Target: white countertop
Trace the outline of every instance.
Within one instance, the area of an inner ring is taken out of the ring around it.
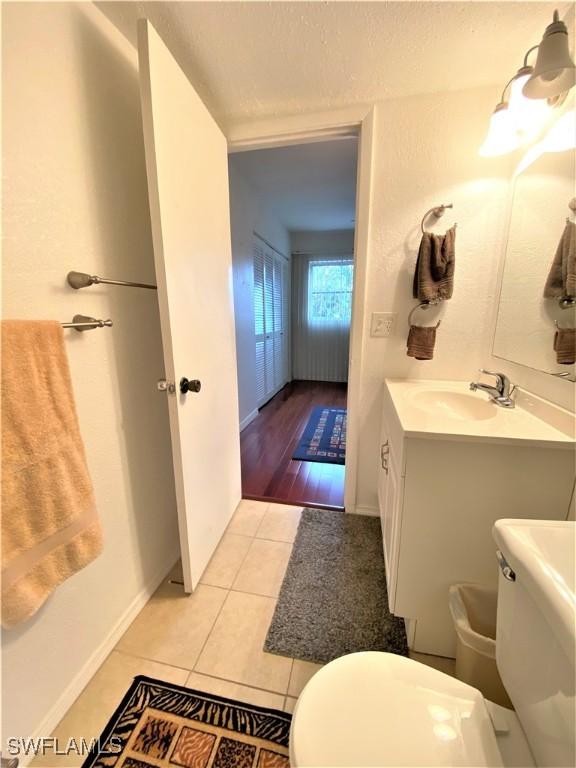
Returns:
[[[479,391],[473,392],[469,390],[469,382],[457,381],[385,379],[385,385],[390,395],[400,426],[407,437],[475,440],[552,446],[560,448],[570,448],[575,446],[574,437],[569,434],[569,429],[573,429],[574,416],[559,408],[562,414],[551,411],[557,407],[542,401],[546,406],[535,416],[534,397],[519,398],[515,409],[500,408],[490,401],[487,394]],[[570,427],[564,431],[560,425]],[[551,415],[546,420],[541,415]]]

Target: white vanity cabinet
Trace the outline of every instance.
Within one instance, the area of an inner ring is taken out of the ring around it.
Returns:
[[[498,569],[491,529],[497,518],[567,519],[574,483],[574,440],[518,408],[504,416],[504,411],[476,394],[468,394],[464,382],[411,382],[387,381],[384,386],[381,437],[379,449],[378,494],[390,612],[406,619],[409,645],[415,651],[453,657],[456,642],[448,606],[449,585],[465,581],[497,586]],[[441,395],[451,392],[455,395],[445,408]],[[431,389],[439,393],[437,400],[430,393]],[[514,438],[513,431],[525,432]]]

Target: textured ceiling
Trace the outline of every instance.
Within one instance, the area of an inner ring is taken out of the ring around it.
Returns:
[[[556,4],[564,14],[569,3],[513,2],[358,2],[345,2],[101,2],[96,4],[135,45],[137,18],[145,16],[151,20],[222,127],[254,118],[326,110],[352,104],[366,104],[387,98],[495,85],[495,102],[500,88],[521,64],[525,49],[539,42]]]
[[[354,137],[340,140],[231,154],[229,162],[259,193],[268,203],[288,230],[317,230],[352,229],[354,225],[356,180],[357,141]]]

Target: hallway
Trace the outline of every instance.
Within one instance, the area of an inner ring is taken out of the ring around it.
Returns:
[[[344,465],[292,460],[292,456],[312,410],[315,406],[346,407],[347,384],[323,382],[294,381],[283,389],[262,408],[258,416],[241,434],[242,492],[244,498],[281,502],[295,505],[340,508],[344,505]]]

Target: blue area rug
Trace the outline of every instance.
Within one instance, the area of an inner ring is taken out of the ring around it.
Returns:
[[[341,409],[319,406],[314,408],[310,416],[297,448],[292,457],[295,460],[341,464],[345,464],[347,409]]]

